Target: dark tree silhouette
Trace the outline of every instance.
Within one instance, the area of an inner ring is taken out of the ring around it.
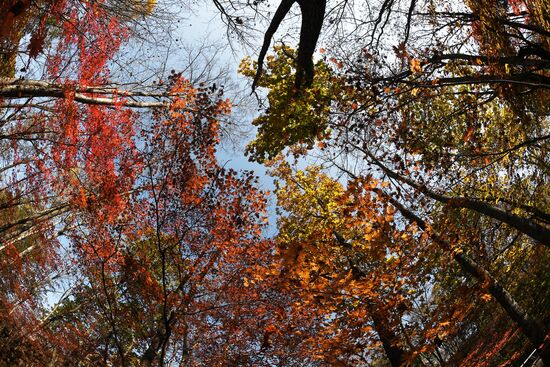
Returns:
[[[254,90],[262,72],[263,61],[268,50],[273,36],[282,21],[290,10],[293,4],[297,2],[301,8],[302,18],[298,54],[296,62],[296,87],[311,85],[313,78],[314,71],[312,58],[321,30],[325,13],[326,0],[282,0],[265,34],[261,51],[258,60],[258,66],[252,87]]]

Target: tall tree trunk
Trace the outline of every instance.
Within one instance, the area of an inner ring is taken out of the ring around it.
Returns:
[[[405,361],[405,357],[406,353],[398,344],[399,339],[390,326],[389,320],[384,316],[383,312],[379,311],[382,305],[372,303],[368,306],[368,312],[373,322],[373,326],[379,337],[385,351],[387,357],[392,367],[399,367],[403,365]]]
[[[517,323],[522,330],[524,334],[538,351],[545,366],[550,366],[550,352],[549,343],[545,341],[546,334],[545,329],[542,323],[535,319],[515,301],[512,295],[503,287],[498,282],[487,270],[463,253],[454,253],[453,257],[460,265],[464,271],[482,283],[487,284],[489,293],[501,306],[513,321]],[[387,198],[392,205],[395,206],[400,213],[411,222],[416,222],[418,227],[425,231],[428,227],[426,222],[389,195],[377,189],[376,191],[379,196]],[[437,234],[432,232],[430,238],[445,251],[451,251],[451,245]]]
[[[161,99],[171,96],[168,92],[162,93],[141,91],[143,92],[128,91],[108,86],[103,87],[99,86],[94,87],[82,86],[78,86],[67,89],[64,85],[50,82],[35,80],[27,80],[8,78],[0,78],[0,97],[4,97],[8,99],[15,99],[37,97],[67,98],[67,91],[75,92],[72,97],[77,102],[92,105],[115,106],[119,103],[125,107],[140,108],[160,108],[167,107],[169,104]],[[136,100],[135,97],[150,99],[148,100]]]
[[[365,152],[374,163],[378,166],[390,177],[407,184],[432,199],[456,208],[464,208],[472,210],[504,223],[527,235],[546,246],[550,246],[550,230],[532,220],[508,212],[486,202],[475,199],[464,197],[451,197],[437,193],[418,183],[406,177],[402,176],[383,165],[376,157],[366,150]]]
[[[398,367],[402,366],[406,359],[408,353],[399,346],[399,338],[390,325],[391,325],[391,321],[386,317],[387,313],[383,304],[374,300],[370,300],[366,302],[367,312],[371,319],[372,320],[374,329],[382,343],[386,355],[392,367]],[[349,259],[349,264],[352,271],[352,275],[355,280],[360,280],[366,276],[366,275],[355,262]],[[335,231],[334,236],[341,247],[349,249],[352,247],[339,233]]]

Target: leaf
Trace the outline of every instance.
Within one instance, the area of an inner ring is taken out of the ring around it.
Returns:
[[[42,28],[37,32],[35,32],[32,36],[28,46],[29,56],[31,58],[36,58],[39,54],[43,52],[44,42],[46,34],[44,30]]]
[[[422,71],[421,61],[417,59],[413,58],[411,58],[410,61],[410,70],[414,73],[421,73]]]
[[[475,127],[471,126],[466,130],[466,131],[463,137],[463,141],[466,142],[470,141],[472,138],[475,131]]]

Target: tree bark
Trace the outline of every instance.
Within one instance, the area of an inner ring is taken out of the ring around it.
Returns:
[[[0,97],[12,99],[29,98],[36,97],[67,98],[67,92],[74,92],[73,99],[82,104],[111,106],[120,105],[125,107],[140,108],[157,108],[168,107],[168,102],[159,100],[162,97],[168,98],[170,94],[125,91],[110,87],[66,86],[59,84],[35,80],[4,79],[0,81]],[[155,101],[149,101],[129,100],[128,97],[133,98],[138,97],[151,98],[155,98]],[[8,106],[0,106],[1,107],[10,107]]]
[[[373,326],[379,337],[385,351],[387,357],[392,367],[399,367],[403,365],[405,361],[405,351],[400,348],[398,344],[399,338],[389,326],[389,320],[383,316],[382,312],[378,311],[383,306],[378,304],[373,304],[368,306],[368,312],[373,322]]]
[[[277,9],[264,36],[263,44],[258,59],[258,64],[256,74],[252,86],[252,90],[254,91],[262,72],[264,58],[269,48],[272,38],[282,21],[290,10],[294,3],[298,3],[301,10],[301,26],[297,60],[296,61],[296,75],[295,86],[298,88],[303,85],[310,86],[313,80],[313,74],[314,74],[312,57],[320,34],[325,14],[326,0],[281,0]]]
[[[373,323],[373,327],[382,343],[385,353],[392,367],[399,367],[403,365],[406,360],[407,352],[399,346],[399,337],[393,330],[390,325],[391,323],[384,313],[384,305],[374,300],[370,300],[366,302],[367,312]],[[352,272],[353,278],[357,280],[364,278],[366,274],[350,259],[349,262]],[[334,236],[341,247],[349,249],[352,247],[338,232],[334,232]]]
[[[509,316],[522,330],[524,334],[538,351],[545,366],[550,366],[550,344],[545,340],[546,336],[546,332],[542,322],[535,319],[515,301],[512,295],[502,286],[498,282],[488,271],[468,256],[462,253],[453,252],[453,257],[459,264],[464,271],[482,283],[488,284],[488,292],[496,300]],[[425,231],[428,229],[427,223],[422,219],[393,198],[379,190],[375,190],[379,196],[387,198],[392,205],[395,206],[400,213],[411,222],[415,222],[419,228]],[[445,251],[452,251],[451,245],[436,233],[431,233],[429,237]]]
[[[408,178],[402,176],[388,168],[369,152],[365,152],[373,162],[378,166],[390,177],[406,184],[414,188],[430,198],[453,207],[470,209],[479,213],[507,224],[512,227],[525,234],[546,246],[550,246],[550,230],[529,219],[507,212],[499,208],[482,201],[465,197],[451,197],[437,193],[424,186],[419,184]]]

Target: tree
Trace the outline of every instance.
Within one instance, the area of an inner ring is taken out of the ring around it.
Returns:
[[[72,246],[68,255],[77,268],[75,290],[41,322],[45,331],[66,337],[65,341],[45,339],[40,342],[41,348],[52,351],[45,355],[29,356],[28,365],[41,365],[47,363],[114,363],[122,365],[163,365],[177,361],[195,365],[214,364],[234,358],[251,358],[255,340],[238,338],[246,331],[238,325],[252,319],[253,311],[260,300],[251,283],[255,269],[267,265],[269,242],[260,238],[264,220],[264,195],[253,187],[254,177],[249,173],[239,178],[236,172],[220,167],[216,161],[215,147],[219,140],[219,117],[229,112],[229,104],[208,88],[196,89],[180,76],[174,75],[171,83],[174,97],[170,109],[155,110],[153,123],[140,125],[141,148],[135,150],[143,169],[130,168],[135,179],[121,196],[109,186],[104,185],[81,197],[78,203],[78,225],[65,231],[64,236]],[[103,196],[111,201],[109,206],[102,200]],[[251,324],[249,332],[254,337],[255,330]]]
[[[266,87],[270,89],[268,96],[269,106],[265,113],[253,121],[254,126],[258,126],[257,138],[247,146],[247,151],[252,159],[262,162],[274,158],[288,146],[300,145],[312,149],[316,140],[322,140],[328,137],[328,127],[327,122],[330,109],[331,99],[337,92],[338,85],[330,82],[331,72],[329,66],[321,62],[316,65],[316,75],[312,85],[308,89],[300,90],[292,83],[291,78],[293,72],[292,59],[296,57],[296,52],[286,46],[276,46],[276,56],[267,56],[267,69],[256,84],[261,87]],[[241,61],[240,72],[250,78],[254,77],[257,66],[248,59]]]
[[[309,150],[322,165],[295,172],[279,158],[271,163],[278,178],[279,228],[274,240],[265,239],[266,194],[257,188],[252,173],[238,174],[221,166],[215,158],[221,122],[230,112],[221,81],[199,83],[174,71],[151,86],[133,77],[148,68],[125,62],[121,52],[164,4],[129,1],[42,1],[4,1],[0,23],[0,180],[1,304],[8,311],[0,317],[0,364],[202,365],[287,366],[440,364],[499,364],[515,361],[532,346],[548,365],[547,303],[549,215],[546,201],[548,140],[548,14],[544,1],[397,2],[390,0],[378,4],[298,2],[302,14],[299,47],[275,46],[276,56],[265,56],[276,29],[292,12],[293,1],[282,1],[273,17],[260,15],[270,2],[213,1],[233,33],[245,37],[253,22],[269,24],[257,65],[246,59],[240,67],[255,86],[268,88],[268,108],[255,120],[259,135],[247,148],[252,158],[264,163],[284,152],[302,159]],[[322,33],[334,36],[314,64],[313,54]],[[480,340],[488,332],[493,340]],[[337,180],[324,172],[338,173]]]
[[[270,24],[266,31],[264,41],[259,55],[257,69],[252,86],[253,90],[254,89],[261,75],[263,66],[263,61],[268,50],[274,34],[282,21],[288,13],[295,2],[299,4],[302,15],[300,38],[296,61],[296,79],[295,84],[298,89],[303,84],[309,87],[313,81],[313,63],[312,59],[322,26],[325,13],[326,0],[307,1],[301,0],[282,0],[278,7]]]
[[[41,218],[31,204],[12,205],[12,202],[18,200],[17,196],[5,190],[2,193],[1,203],[3,208],[1,212],[0,223],[3,229],[0,270],[1,274],[0,289],[0,305],[4,311],[0,317],[0,365],[5,366],[27,364],[32,360],[42,358],[49,353],[48,349],[34,344],[32,338],[44,337],[53,339],[57,339],[55,335],[43,334],[40,329],[42,317],[37,308],[44,298],[44,291],[55,287],[61,276],[64,267],[57,243],[49,242],[50,246],[40,246],[50,240],[54,229],[50,222]],[[25,235],[23,239],[16,241],[12,239],[20,234],[12,228],[6,227],[6,223],[12,223],[34,217],[34,226],[35,230],[30,234]]]
[[[289,131],[293,118],[290,112],[290,123],[265,123],[265,119],[286,109],[285,98],[295,99],[297,105],[307,105],[314,111],[328,108],[330,103],[323,101],[320,108],[303,96],[309,92],[278,94],[288,88],[270,78],[262,83],[272,89],[269,113],[256,121],[261,127],[259,137],[250,147],[253,159],[261,159],[273,156],[287,146],[310,139],[307,143],[312,148],[312,140],[327,136],[322,133],[328,125],[333,129],[340,151],[353,151],[373,157],[372,148],[364,145],[365,135],[371,140],[372,145],[379,150],[383,141],[390,141],[393,149],[377,155],[374,165],[382,159],[393,159],[402,171],[422,168],[438,181],[459,187],[454,205],[470,208],[484,208],[484,213],[509,224],[544,244],[550,243],[544,208],[533,205],[522,205],[512,198],[511,192],[533,202],[533,196],[545,193],[544,175],[545,167],[547,111],[541,103],[546,95],[543,69],[547,68],[547,33],[544,15],[537,10],[543,5],[535,1],[514,3],[509,14],[504,7],[492,2],[465,4],[473,13],[452,12],[453,6],[429,7],[428,13],[416,13],[417,1],[411,1],[407,16],[405,41],[393,48],[371,50],[372,44],[365,45],[361,53],[341,55],[347,63],[334,59],[337,68],[332,74],[338,75],[338,81],[327,79],[325,63],[319,62],[317,67],[321,72],[317,85],[332,89],[326,85],[332,81],[333,100],[338,101],[332,122],[327,124],[322,116],[314,123],[303,124],[291,140],[286,132],[275,141],[265,134],[269,129]],[[379,31],[379,40],[395,12],[393,0],[383,3],[372,29],[372,40]],[[414,16],[416,27],[427,26],[429,47],[425,47],[422,38],[408,39]],[[440,54],[436,51],[455,30],[458,21],[460,26],[457,36],[461,41],[449,46],[449,54]],[[281,69],[274,63],[272,68],[276,75],[285,76],[291,69]],[[524,211],[523,215],[513,219],[509,218],[511,210]],[[277,56],[293,59],[294,55],[285,50]],[[432,200],[436,196],[448,203],[436,190],[430,190]],[[506,203],[504,209],[494,205],[503,199]],[[481,195],[490,196],[489,203],[482,203]],[[502,139],[512,134],[516,139]],[[441,34],[431,29],[442,29]],[[367,121],[376,121],[375,127]],[[526,218],[535,213],[535,219]],[[506,170],[506,180],[501,178]],[[254,84],[258,84],[257,73]]]
[[[10,311],[2,320],[2,363],[34,365],[73,363],[167,364],[176,358],[198,364],[215,364],[217,360],[240,358],[240,354],[252,355],[255,333],[252,323],[248,332],[238,325],[252,319],[255,287],[245,287],[247,275],[269,255],[269,242],[259,238],[263,224],[263,194],[254,187],[252,174],[240,175],[217,164],[215,154],[221,119],[229,113],[230,104],[221,98],[221,87],[193,86],[178,73],[152,87],[113,82],[111,68],[121,46],[131,34],[120,14],[112,13],[109,2],[59,2],[59,9],[25,16],[59,22],[53,33],[46,76],[42,80],[3,78],[0,86],[2,98],[2,192],[10,192],[0,209],[6,218],[0,222],[4,260],[2,271],[7,280],[2,290],[2,304]],[[55,293],[67,285],[67,293],[56,298]],[[202,346],[197,341],[208,334],[209,342]],[[148,108],[141,115],[130,108]],[[253,335],[240,340],[237,333]],[[224,348],[213,350],[215,344]]]
[[[425,276],[433,272],[429,265],[424,268],[418,266],[417,259],[431,257],[418,251],[424,246],[418,244],[414,246],[414,235],[418,229],[424,233],[420,239],[438,247],[444,252],[438,256],[449,256],[457,262],[464,272],[476,279],[483,289],[501,305],[511,319],[520,325],[535,348],[544,343],[544,327],[516,302],[511,295],[486,268],[436,232],[430,225],[388,194],[373,180],[368,178],[356,178],[348,184],[348,190],[352,202],[341,202],[343,212],[338,214],[326,209],[320,209],[321,213],[311,212],[311,207],[317,204],[330,208],[337,208],[335,203],[331,204],[327,202],[327,195],[341,195],[341,185],[325,177],[321,179],[326,181],[312,183],[318,173],[310,169],[306,175],[300,171],[294,176],[289,176],[289,168],[283,164],[277,174],[285,178],[288,184],[279,191],[279,199],[285,212],[290,212],[289,219],[281,218],[280,230],[283,245],[288,242],[286,251],[290,253],[291,269],[304,279],[301,284],[306,294],[313,293],[314,300],[324,308],[325,312],[331,312],[330,320],[339,308],[327,306],[318,300],[324,294],[341,294],[345,297],[354,294],[352,290],[346,290],[344,281],[339,278],[337,283],[327,290],[318,290],[312,286],[317,279],[310,280],[311,276],[322,277],[321,282],[325,288],[330,282],[330,274],[338,273],[334,269],[326,270],[330,263],[341,256],[342,247],[346,248],[346,242],[338,229],[328,227],[328,237],[335,236],[339,247],[336,253],[332,252],[326,254],[323,243],[331,243],[318,231],[325,231],[325,225],[316,221],[323,220],[330,214],[334,221],[347,228],[357,231],[359,238],[366,238],[372,241],[378,235],[383,243],[377,244],[362,245],[367,250],[371,248],[379,252],[378,256],[387,259],[379,264],[366,268],[377,274],[366,279],[378,279],[384,288],[393,282],[399,287],[411,290],[413,295],[419,289]],[[424,338],[419,338],[419,344],[413,347],[409,340],[416,338],[412,335],[404,336],[415,352],[412,356],[437,348],[436,342],[444,335],[457,332],[452,326],[464,317],[459,305],[448,317],[435,316],[440,320],[434,324],[425,322]],[[375,310],[387,310],[380,302],[392,304],[392,296],[384,292],[371,294],[371,298],[362,299],[357,304],[366,308],[368,313],[369,305],[376,304]],[[353,217],[355,201],[365,205],[373,196],[382,202],[390,203],[389,209],[382,210],[374,203],[370,212],[361,206],[356,215],[367,223],[360,226]],[[381,221],[393,220],[393,210],[410,222],[405,232],[394,229],[377,225]],[[344,273],[353,280],[364,279],[363,265],[353,268],[358,255],[347,264],[351,269],[344,268]],[[399,315],[399,306],[391,309],[393,316],[386,316],[386,322],[379,322],[373,317],[374,329],[380,336],[388,335],[389,330],[377,330],[380,324],[385,325],[392,324],[388,321],[397,314],[399,318],[411,318],[405,314]],[[380,338],[393,365],[399,365],[400,356],[393,360],[391,356],[406,355],[403,351],[391,351],[386,345],[395,345]],[[304,237],[319,241],[310,246],[302,237],[302,232],[307,231],[309,220],[314,222],[311,226],[313,233]],[[383,249],[390,243],[392,238],[404,240],[401,249]],[[401,293],[397,293],[406,306],[413,303],[414,298],[406,302]],[[386,264],[388,260],[398,269],[392,272],[391,267]],[[337,330],[354,330],[348,325]],[[345,345],[345,341],[337,340],[338,347]],[[301,262],[306,262],[306,271],[300,267]],[[297,212],[303,204],[306,212]],[[349,334],[343,340],[354,340]],[[435,251],[430,246],[424,251]],[[543,346],[540,354],[545,358]],[[397,272],[394,279],[390,274]],[[395,264],[392,256],[397,256]],[[411,282],[405,286],[407,278]],[[373,287],[372,283],[369,288],[372,293]],[[360,285],[352,284],[355,289]],[[414,314],[408,307],[404,308]],[[373,234],[372,227],[377,229]],[[348,244],[348,249],[354,248]],[[313,308],[308,303],[306,307]]]
[[[375,181],[350,182],[346,190],[338,182],[321,173],[317,166],[293,173],[289,165],[284,161],[275,164],[273,174],[281,181],[276,192],[281,213],[277,240],[282,263],[281,276],[288,278],[289,287],[298,299],[291,307],[292,311],[312,321],[301,320],[295,327],[302,334],[313,327],[307,341],[312,353],[330,365],[368,365],[380,351],[376,346],[379,341],[392,367],[412,362],[422,346],[412,345],[410,341],[413,334],[422,332],[406,328],[407,315],[412,303],[412,297],[422,272],[418,267],[418,253],[414,250],[418,244],[414,238],[414,225],[400,230],[393,222],[393,207],[371,194],[369,187],[378,185]],[[309,321],[313,324],[304,329]]]
[[[361,131],[353,130],[353,124],[361,113],[358,102],[349,103],[349,96],[358,101],[361,95],[357,89],[336,81],[331,85],[334,78],[324,76],[324,80],[312,86],[321,85],[327,90],[342,93],[333,97],[332,105],[341,108],[343,112],[326,110],[325,114],[315,115],[317,120],[308,119],[307,111],[311,111],[314,101],[308,98],[307,90],[294,94],[281,94],[279,85],[274,83],[281,73],[290,71],[284,62],[279,60],[271,65],[275,74],[266,79],[266,85],[274,85],[268,96],[272,102],[266,116],[260,117],[257,122],[261,127],[259,136],[251,147],[256,150],[256,157],[266,154],[272,156],[288,145],[312,147],[315,140],[322,135],[309,133],[307,129],[296,129],[299,137],[290,143],[284,140],[272,141],[266,140],[264,131],[272,131],[269,136],[286,136],[280,132],[288,131],[294,119],[305,125],[314,124],[323,131],[329,131],[329,127],[333,129],[331,133],[342,139],[331,141],[326,138],[321,143],[322,150],[328,144],[333,144],[337,148],[347,144],[359,152],[390,178],[411,186],[419,193],[424,194],[433,199],[460,208],[467,208],[495,220],[510,224],[511,226],[544,242],[547,236],[547,229],[537,223],[537,219],[529,219],[524,216],[518,216],[506,210],[477,199],[447,196],[432,191],[423,184],[419,184],[391,170],[369,151],[365,141],[353,136]],[[540,322],[535,321],[517,303],[510,294],[499,285],[494,276],[468,256],[455,252],[453,256],[466,272],[483,282],[487,282],[490,292],[504,308],[513,320],[522,324],[532,343],[536,348],[544,341],[544,329]],[[398,210],[408,220],[417,224],[421,229],[432,233],[429,224],[405,207],[398,199],[404,194],[399,190],[407,188],[402,186],[394,194],[382,193]],[[445,251],[451,251],[454,245],[436,233],[432,240]],[[329,162],[353,177],[357,177],[332,159]],[[349,120],[342,121],[339,116],[342,112],[351,114]],[[280,120],[287,112],[293,118],[289,120]],[[380,125],[375,123],[367,128],[376,131]],[[533,227],[533,232],[520,224],[521,222]],[[396,154],[394,162],[401,163],[402,158]],[[411,198],[416,194],[412,192],[403,196]],[[287,56],[280,52],[280,58],[288,60]],[[323,64],[319,63],[318,70],[323,70]],[[386,146],[380,145],[377,149],[384,149]],[[320,79],[326,74],[318,73]],[[421,164],[421,159],[416,159],[417,164]],[[294,148],[295,152],[300,152],[300,148]],[[386,135],[379,133],[381,138]],[[289,104],[286,98],[292,100]]]

